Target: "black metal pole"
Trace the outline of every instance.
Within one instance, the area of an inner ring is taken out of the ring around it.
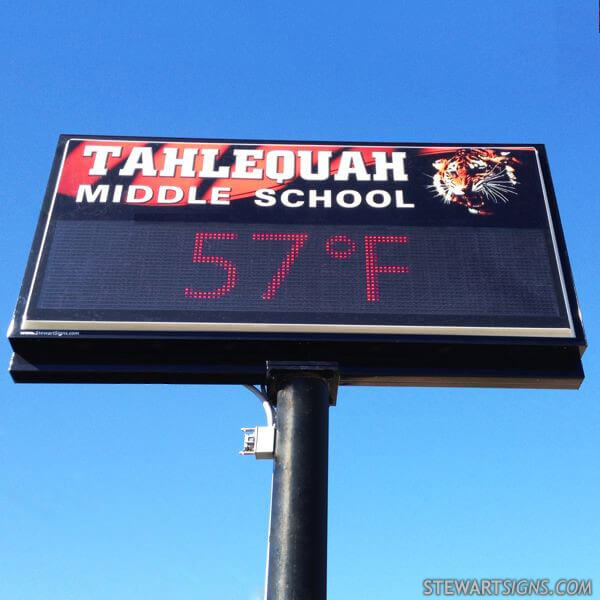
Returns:
[[[322,377],[300,373],[296,376],[288,374],[285,378],[274,377],[271,385],[275,386],[277,395],[277,429],[267,573],[267,600],[326,600],[327,550],[328,445],[328,412],[330,401],[330,390],[327,381]]]

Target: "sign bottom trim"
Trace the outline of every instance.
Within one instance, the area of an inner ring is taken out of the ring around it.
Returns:
[[[49,331],[53,330],[64,331],[127,331],[188,332],[249,332],[259,333],[282,332],[380,334],[427,335],[463,335],[484,336],[574,338],[574,330],[567,328],[544,328],[432,326],[378,325],[328,324],[242,323],[182,322],[71,321],[52,321],[23,319],[20,332],[25,335],[36,335],[34,330]]]

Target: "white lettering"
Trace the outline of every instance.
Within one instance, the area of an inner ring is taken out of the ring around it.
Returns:
[[[229,205],[230,203],[229,198],[232,188],[228,187],[213,187],[211,190],[210,205]]]
[[[91,176],[103,176],[107,174],[107,164],[109,155],[117,158],[121,156],[122,150],[122,146],[110,146],[90,145],[86,145],[83,151],[83,157],[89,157],[95,154],[93,166],[88,173]]]
[[[414,208],[415,206],[414,204],[410,203],[404,203],[404,199],[403,192],[402,190],[396,190],[395,193],[395,202],[396,208]]]
[[[316,190],[309,190],[309,208],[317,208],[317,203],[322,202],[324,208],[331,208],[332,204],[332,194],[331,190],[324,190],[320,196]]]
[[[312,169],[312,152],[307,150],[301,150],[297,152],[297,154],[300,160],[300,177],[307,181],[322,181],[327,179],[330,174],[330,160],[332,155],[332,151],[317,151],[317,170],[315,174]]]
[[[295,156],[294,152],[287,150],[270,151],[267,155],[265,170],[266,176],[271,179],[276,181],[280,184],[294,177],[295,173]]]
[[[271,207],[276,205],[276,201],[275,194],[274,190],[264,188],[256,190],[254,203],[258,206],[263,207]]]
[[[206,200],[204,199],[197,199],[196,196],[197,189],[196,186],[191,186],[189,187],[188,196],[188,204],[206,204]]]
[[[338,170],[334,177],[335,180],[348,181],[350,175],[355,175],[357,181],[370,181],[371,177],[367,171],[362,156],[361,152],[355,151],[344,151],[342,153]]]
[[[203,158],[202,168],[197,175],[201,178],[228,178],[230,170],[229,166],[222,166],[217,169],[215,167],[216,160],[219,154],[219,149],[215,148],[201,148],[201,154]]]
[[[296,196],[304,196],[304,192],[301,191],[301,190],[293,189],[283,191],[280,197],[281,202],[284,206],[292,208],[299,207],[304,205],[304,200],[300,200],[294,201],[289,200],[289,197],[293,195]]]
[[[231,175],[232,178],[249,179],[263,179],[263,170],[256,168],[256,161],[262,159],[265,151],[256,149],[235,149],[233,152],[235,157],[236,157],[234,170]]]
[[[124,176],[133,176],[136,171],[141,170],[141,174],[144,176],[156,176],[157,172],[154,166],[153,153],[153,147],[134,147],[131,153],[127,159],[124,167],[119,170],[119,175]]]
[[[163,149],[163,151],[165,158],[163,167],[159,174],[162,177],[174,177],[176,168],[178,165],[180,168],[180,177],[195,177],[194,165],[195,159],[198,153],[198,148],[183,148],[183,156],[178,156],[178,148],[174,147],[168,147]]]
[[[129,186],[127,194],[126,203],[145,203],[151,200],[153,194],[153,190],[149,186],[137,185]],[[136,197],[138,191],[142,191],[144,195],[140,198]]]
[[[344,208],[354,208],[360,205],[362,200],[361,194],[355,190],[343,190],[336,195],[336,203],[340,206]],[[352,201],[348,202],[344,199],[346,195],[350,195],[353,199]]]
[[[184,194],[182,188],[174,186],[160,186],[158,192],[157,203],[162,204],[173,204],[178,202],[182,199]],[[170,199],[168,196],[170,191],[174,194]]]
[[[92,192],[92,186],[88,184],[81,184],[78,189],[76,198],[76,202],[80,203],[84,201],[84,199],[89,203],[93,203],[99,198],[99,203],[106,203],[110,186],[106,185],[98,185]]]
[[[114,189],[112,202],[115,203],[120,203],[121,201],[122,194],[123,190],[123,185],[117,184]]]
[[[405,171],[405,164],[406,152],[392,152],[391,161],[387,161],[387,152],[372,152],[372,155],[375,160],[375,173],[373,177],[374,181],[388,181],[388,172],[390,169],[393,173],[393,177],[394,181],[408,181],[408,177]]]
[[[366,194],[365,200],[368,205],[374,208],[383,208],[387,207],[391,204],[392,200],[391,195],[387,191],[383,190],[372,190]],[[376,196],[380,196],[382,199],[378,201],[375,200]]]

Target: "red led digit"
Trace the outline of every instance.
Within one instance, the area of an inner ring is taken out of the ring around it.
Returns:
[[[292,242],[290,250],[279,267],[262,296],[263,300],[272,300],[289,272],[297,257],[301,249],[308,238],[308,234],[302,233],[279,234],[261,233],[252,233],[252,239],[256,241],[288,241]]]
[[[203,244],[205,240],[236,240],[239,234],[233,233],[203,232],[196,232],[193,260],[194,263],[205,264],[213,264],[223,268],[226,272],[226,280],[224,284],[218,288],[209,291],[197,290],[191,287],[185,288],[184,292],[186,297],[200,299],[214,299],[219,298],[232,291],[236,284],[237,276],[237,270],[233,262],[223,257],[217,256],[207,256],[203,254]]]
[[[346,259],[353,255],[356,251],[357,247],[356,243],[346,235],[341,234],[339,235],[335,235],[327,239],[325,245],[326,251],[332,258],[341,259]],[[345,248],[341,249],[340,245],[344,244]]]
[[[366,281],[366,296],[368,302],[378,302],[380,299],[379,274],[405,274],[409,272],[408,266],[402,265],[381,265],[377,263],[377,258],[376,245],[382,243],[408,243],[408,237],[404,236],[394,236],[364,235],[365,253]]]

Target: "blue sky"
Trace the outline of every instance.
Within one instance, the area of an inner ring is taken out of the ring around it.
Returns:
[[[2,143],[2,282],[0,301],[6,326],[13,310],[59,133],[402,142],[540,142],[546,144],[590,348],[583,359],[587,377],[580,391],[343,388],[331,416],[330,463],[329,596],[332,600],[419,598],[423,579],[437,577],[579,577],[600,579],[598,348],[598,162],[600,158],[600,39],[596,1],[506,0],[502,2],[422,0],[418,2],[220,2],[135,3],[125,2],[6,3],[0,11],[0,26],[4,47],[0,98]],[[263,586],[271,463],[239,458],[240,427],[263,422],[261,405],[242,387],[15,385],[5,372],[0,382],[0,597],[12,600],[259,599]],[[0,362],[8,366],[10,349],[4,342]]]

